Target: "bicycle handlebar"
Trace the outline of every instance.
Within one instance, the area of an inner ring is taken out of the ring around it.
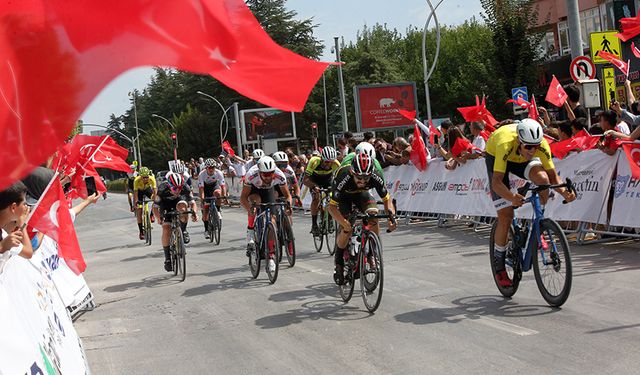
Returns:
[[[195,214],[195,211],[189,210],[184,211],[180,211],[174,210],[175,211],[170,211],[165,213],[165,215],[170,216],[177,216],[185,214]]]
[[[574,185],[571,179],[567,178],[565,183],[558,184],[554,185],[549,184],[539,185],[532,188],[531,186],[531,182],[528,182],[523,186],[517,189],[517,193],[524,196],[528,191],[536,192],[537,193],[544,190],[565,187],[571,192],[574,193],[576,192]],[[563,205],[569,203],[565,200],[562,201]]]

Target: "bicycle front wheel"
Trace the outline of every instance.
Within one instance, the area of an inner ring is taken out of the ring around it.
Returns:
[[[319,227],[317,235],[313,235],[314,245],[317,252],[321,252],[324,240],[324,235],[325,229],[324,224],[325,226],[324,220],[322,220]]]
[[[353,261],[350,259],[347,263],[346,261],[343,270],[344,284],[339,286],[339,289],[341,297],[344,302],[349,302],[353,294],[355,282],[354,267]]]
[[[144,222],[145,232],[145,241],[147,245],[151,245],[152,243],[152,229],[149,211],[145,212]]]
[[[178,274],[179,264],[178,249],[179,245],[178,245],[181,241],[181,236],[182,236],[181,232],[178,230],[176,231],[174,231],[174,232],[171,251],[171,259],[172,263],[173,275],[175,276]]]
[[[330,216],[328,212],[325,213],[326,219],[326,246],[328,251],[330,255],[334,255],[335,251],[336,241],[338,229],[338,225],[336,221]]]
[[[264,245],[265,249],[265,256],[266,264],[265,269],[271,284],[275,283],[277,279],[279,270],[278,251],[279,251],[278,232],[273,222],[269,222],[265,228],[266,232],[264,237],[266,242]]]
[[[517,253],[519,249],[515,250],[511,250],[515,245],[513,240],[514,236],[513,228],[511,226],[508,233],[507,252],[505,265],[507,274],[512,282],[512,286],[508,287],[501,286],[496,279],[495,250],[495,233],[497,226],[497,221],[495,221],[492,227],[489,242],[489,255],[492,275],[495,283],[500,293],[505,297],[510,298],[517,292],[522,275],[522,269],[519,254]]]
[[[383,290],[383,271],[382,248],[380,240],[376,233],[372,232],[368,232],[365,238],[365,243],[361,250],[359,257],[360,286],[364,304],[368,311],[372,313],[376,311],[380,304]]]
[[[563,231],[555,221],[547,218],[540,221],[540,238],[536,239],[537,245],[534,254],[533,265],[536,282],[543,297],[548,304],[554,307],[558,307],[564,304],[568,298],[570,293],[572,282],[572,266],[569,245],[565,235]]]
[[[296,257],[295,240],[292,228],[290,219],[287,217],[285,217],[283,222],[284,226],[283,231],[284,236],[282,242],[284,246],[284,250],[290,267],[292,267],[295,265]]]

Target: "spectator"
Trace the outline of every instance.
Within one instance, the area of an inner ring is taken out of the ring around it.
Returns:
[[[342,138],[338,140],[337,145],[337,151],[341,153],[341,155],[346,156],[348,153],[347,140],[344,138]]]
[[[585,118],[577,118],[571,121],[572,136],[573,135],[574,136],[579,132],[583,130],[587,131],[587,119]]]
[[[567,94],[568,98],[565,102],[564,107],[567,113],[567,118],[570,120],[575,120],[581,118],[587,118],[587,112],[584,108],[579,102],[580,96],[580,91],[577,85],[574,84],[564,85],[564,89]]]
[[[599,122],[600,132],[615,131],[618,118],[616,111],[608,110],[601,113],[599,118]],[[605,136],[598,142],[597,147],[604,152],[609,155],[614,155],[621,144],[621,141],[610,135],[609,136]]]
[[[481,122],[472,122],[470,125],[470,131],[474,138],[473,139],[472,144],[479,149],[483,151],[484,151],[486,146],[486,142],[484,138],[479,134],[483,131],[484,131],[484,124]]]
[[[394,141],[392,145],[392,149],[386,153],[386,157],[392,165],[400,165],[407,164],[410,159],[411,147],[407,140],[402,137],[397,137]]]
[[[439,136],[438,143],[442,149],[446,150],[449,150],[449,147],[450,143],[448,137],[448,133],[449,129],[453,126],[453,123],[449,120],[444,120],[440,125],[440,130],[443,135],[441,140]]]
[[[373,132],[364,132],[363,136],[364,138],[363,140],[366,142],[373,144],[375,141],[375,137]]]
[[[548,135],[556,141],[559,140],[559,136],[560,132],[558,128],[552,127],[546,127],[544,130],[544,134]]]
[[[20,180],[6,189],[0,192],[0,232],[1,236],[0,249],[0,269],[11,255],[18,254],[24,258],[30,259],[33,253],[32,246],[26,229],[23,225],[26,221],[29,211],[26,201],[27,188]]]
[[[563,141],[572,137],[573,136],[573,132],[570,121],[567,120],[563,121],[556,122],[558,126],[559,135],[558,139],[560,140],[558,141]]]
[[[499,122],[499,123],[495,125],[496,130],[497,129],[502,126],[506,125],[510,125],[515,123],[515,120],[511,119],[506,119]]]
[[[479,153],[474,152],[470,153],[466,151],[461,152],[458,156],[453,155],[452,151],[448,151],[444,157],[446,161],[445,168],[452,170],[456,168],[459,164],[465,164],[467,160],[472,159],[480,158],[483,154]],[[448,134],[448,138],[452,149],[456,142],[458,138],[463,138],[464,140],[465,137],[461,130],[457,127],[450,127]]]
[[[376,151],[376,158],[380,164],[382,168],[384,168],[392,164],[390,162],[386,157],[387,152],[391,150],[391,146],[387,143],[381,138],[377,138],[374,143],[374,147]]]
[[[348,141],[348,149],[347,154],[353,152],[355,152],[355,148],[356,148],[358,143],[360,143],[354,138],[350,138]]]

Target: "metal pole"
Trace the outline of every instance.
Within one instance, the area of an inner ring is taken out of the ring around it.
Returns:
[[[433,6],[430,0],[426,0],[431,10],[431,12],[428,17],[423,31],[422,50],[423,68],[427,115],[429,122],[432,118],[428,81],[434,70],[438,59],[440,47],[440,30],[439,25],[435,11],[444,0],[439,1],[435,8]],[[428,26],[433,16],[436,26],[436,49],[433,62],[431,68],[427,68],[426,47],[426,38]]]
[[[137,103],[136,105],[137,94],[135,90],[132,92],[130,92],[131,96],[133,100],[134,114],[134,119],[136,131],[137,148],[138,154],[138,164],[140,168],[142,165],[141,151],[139,141],[139,132],[137,116]]]
[[[577,57],[583,55],[582,41],[580,21],[578,0],[566,0],[567,12],[567,19],[569,31],[569,38],[570,42],[572,59]]]
[[[346,103],[344,84],[342,70],[342,65],[338,63],[338,73],[340,96],[342,111],[343,131],[346,132],[348,131]],[[334,37],[336,56],[336,61],[341,64],[339,41],[339,37]]]
[[[217,103],[221,108],[223,112],[223,115],[220,122],[220,142],[222,143],[224,139],[225,136],[226,138],[226,133],[228,130],[228,123],[227,112],[231,107],[225,109],[225,107],[214,97],[201,91],[197,91],[197,93],[211,99]],[[223,138],[222,127],[222,122],[226,117],[227,119],[227,131],[225,131],[225,134]]]
[[[238,154],[237,154],[239,157],[244,158],[244,156],[242,152],[242,144],[240,128],[239,113],[239,111],[238,102],[234,102],[233,105],[235,121],[236,136],[237,140]]]
[[[326,134],[325,140],[325,144],[329,145],[329,133],[328,114],[327,97],[326,88],[326,84],[325,73],[323,71],[323,85],[324,105],[325,125],[325,132],[326,130],[325,136]]]
[[[177,161],[177,144],[178,138],[177,140],[178,134],[177,136],[177,131],[175,131],[175,127],[173,123],[172,125],[172,122],[162,116],[156,114],[152,114],[152,117],[159,118],[167,122],[171,126],[174,131],[176,135],[176,146],[175,144],[173,148],[174,150],[174,160]]]

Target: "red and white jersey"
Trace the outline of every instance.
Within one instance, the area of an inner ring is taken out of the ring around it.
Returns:
[[[225,187],[226,183],[223,173],[219,169],[215,169],[214,174],[209,174],[205,168],[198,176],[198,187],[203,187],[206,185],[213,185],[218,184]]]
[[[287,179],[288,184],[292,186],[292,185],[296,185],[298,182],[295,172],[291,166],[289,165],[288,164],[284,170],[280,169],[285,175]]]
[[[270,184],[265,184],[263,180],[261,179],[259,170],[257,164],[249,170],[245,176],[245,185],[255,187],[259,189],[268,189],[272,188],[276,186],[285,185],[287,182],[287,177],[280,169],[276,168],[274,175]]]

